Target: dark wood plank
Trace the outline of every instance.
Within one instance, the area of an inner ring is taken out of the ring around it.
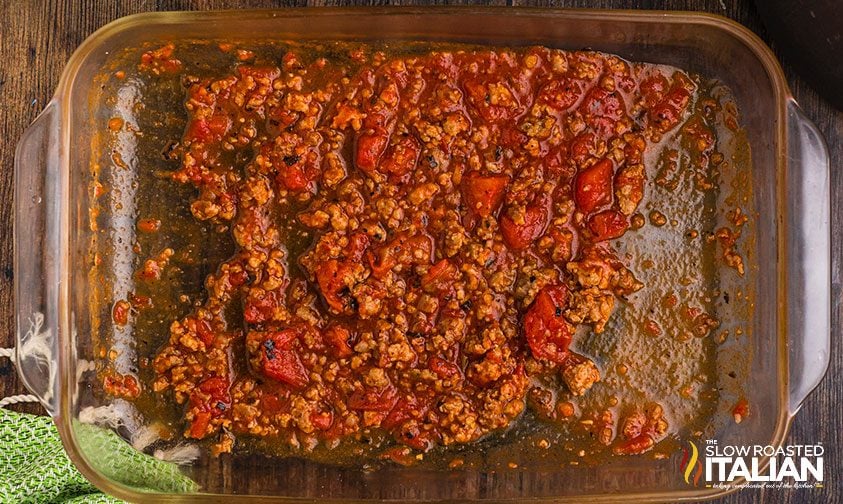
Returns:
[[[13,158],[16,142],[26,127],[50,99],[63,67],[73,50],[92,32],[109,21],[133,13],[156,10],[192,10],[260,7],[399,4],[404,5],[425,5],[433,2],[362,0],[293,0],[281,1],[259,0],[58,0],[32,1],[0,0],[0,32],[0,130],[0,348],[13,346],[14,320],[12,293],[13,277],[12,262]],[[841,316],[839,301],[841,294],[840,262],[843,243],[836,239],[833,243],[833,335],[832,361],[828,376],[808,400],[794,422],[787,441],[799,444],[823,443],[827,450],[825,473],[828,481],[825,490],[769,491],[765,493],[739,492],[721,500],[728,503],[773,502],[842,502],[841,487],[834,479],[843,469],[839,461],[843,451],[840,428],[840,406],[843,402],[843,359],[839,339]],[[503,5],[700,10],[728,16],[744,24],[764,38],[766,33],[750,0],[500,0],[470,3]],[[843,160],[843,113],[831,107],[793,73],[787,61],[783,62],[793,93],[805,111],[825,135],[832,155],[832,236],[839,236],[843,226],[843,219],[837,202],[843,198],[843,173],[837,168]],[[24,392],[7,359],[0,360],[0,397]],[[22,411],[38,412],[40,407],[33,405],[15,408]],[[441,0],[437,4],[459,4],[467,2]]]

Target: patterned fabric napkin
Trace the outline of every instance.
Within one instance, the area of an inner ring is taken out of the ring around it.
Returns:
[[[101,493],[78,472],[66,455],[56,429],[51,418],[17,413],[0,408],[0,503],[45,503],[52,502],[75,503],[116,503],[123,502]]]
[[[12,412],[0,408],[0,503],[118,503],[122,501],[103,494],[77,471],[65,453],[57,431],[50,418]],[[176,464],[160,460],[136,450],[110,430],[77,422],[73,425],[80,443],[88,457],[99,461],[98,466],[105,476],[115,479],[138,491],[180,493],[197,491],[197,484],[181,473]]]

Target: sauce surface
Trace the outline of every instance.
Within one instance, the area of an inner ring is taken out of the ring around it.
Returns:
[[[185,405],[183,437],[213,440],[212,453],[230,452],[239,438],[267,438],[304,452],[377,437],[379,454],[400,463],[412,463],[414,454],[442,446],[464,445],[507,430],[525,414],[558,426],[576,420],[579,433],[618,455],[644,454],[668,435],[670,424],[658,397],[640,398],[617,409],[618,397],[601,395],[602,409],[587,403],[592,387],[607,375],[588,342],[604,332],[618,306],[644,287],[620,238],[638,232],[646,224],[641,205],[648,184],[680,183],[661,147],[664,138],[680,134],[691,152],[705,163],[717,155],[714,128],[700,114],[700,83],[690,75],[668,67],[629,63],[613,55],[536,47],[517,49],[428,47],[404,55],[361,44],[336,43],[329,58],[307,48],[292,48],[275,61],[223,44],[216,50],[237,54],[232,74],[193,76],[172,44],[145,52],[137,70],[156,79],[178,74],[186,90],[187,121],[184,136],[165,153],[180,165],[166,176],[172,184],[196,187],[189,209],[195,219],[232,238],[235,252],[206,277],[203,301],[170,325],[168,342],[152,358],[153,390]],[[660,293],[690,337],[704,338],[720,324],[708,311]],[[139,265],[138,282],[160,282],[175,251],[165,248]],[[140,395],[138,381],[117,375],[106,377],[106,391],[128,397]],[[113,321],[125,326],[130,305],[142,311],[144,299],[115,303]],[[656,338],[666,329],[648,317],[638,329]],[[161,221],[140,219],[140,233],[158,234]],[[699,191],[711,190],[709,176],[703,168],[693,181]],[[657,228],[668,218],[653,210],[646,217]],[[728,259],[742,275],[741,256],[730,252]]]

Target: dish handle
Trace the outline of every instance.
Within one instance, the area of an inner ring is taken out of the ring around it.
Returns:
[[[15,153],[14,236],[14,283],[16,322],[16,339],[15,360],[18,373],[23,383],[40,401],[52,417],[57,413],[58,388],[57,376],[59,329],[62,251],[61,238],[64,231],[61,227],[62,186],[59,159],[59,105],[54,99],[46,107],[25,132],[19,142]]]
[[[820,383],[829,365],[831,330],[830,322],[831,306],[830,245],[830,182],[828,149],[819,131],[792,99],[787,106],[788,148],[786,189],[788,193],[786,257],[787,261],[788,311],[789,413],[794,416],[814,388]]]

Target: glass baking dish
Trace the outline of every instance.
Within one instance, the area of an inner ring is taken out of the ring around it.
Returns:
[[[104,491],[127,500],[161,499],[170,502],[246,501],[272,497],[280,500],[425,501],[453,500],[668,501],[708,499],[728,491],[689,485],[680,477],[681,452],[669,458],[623,458],[606,465],[439,471],[421,468],[385,468],[375,473],[294,459],[279,460],[257,455],[214,458],[204,457],[173,470],[189,484],[154,485],[103,452],[102,437],[90,435],[90,407],[114,407],[96,402],[97,376],[93,340],[103,329],[97,318],[100,292],[116,292],[132,273],[130,260],[113,250],[110,271],[93,274],[92,174],[101,154],[95,131],[107,107],[96,98],[97,77],[119,50],[149,42],[234,38],[240,41],[275,39],[418,40],[507,45],[542,45],[566,49],[588,48],[617,54],[629,60],[671,65],[721,80],[733,92],[751,151],[752,234],[746,241],[752,267],[747,269],[746,290],[755,292],[753,308],[742,322],[749,338],[744,360],[748,368],[744,390],[750,391],[754,414],[739,425],[723,421],[706,432],[706,437],[724,444],[782,444],[793,416],[827,370],[830,342],[829,162],[824,140],[793,100],[780,67],[770,50],[749,30],[725,18],[699,13],[433,7],[429,8],[302,9],[196,13],[148,13],[120,19],[100,29],[78,48],[66,67],[55,96],[19,142],[15,160],[15,285],[17,320],[17,366],[22,379],[54,418],[69,456],[85,476]],[[133,226],[133,212],[121,205],[105,209],[104,219],[118,237]],[[126,419],[110,424],[118,439],[128,437]],[[126,194],[126,203],[149,195]]]

